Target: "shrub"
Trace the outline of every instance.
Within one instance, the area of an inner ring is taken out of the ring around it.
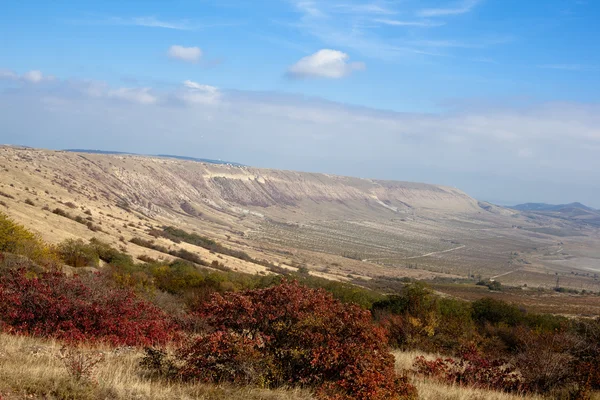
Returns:
[[[57,257],[52,248],[48,247],[37,235],[31,232],[21,225],[14,222],[6,215],[0,212],[0,253],[13,253],[25,256],[35,262],[47,266],[53,265],[57,262]]]
[[[293,282],[286,282],[272,288],[234,293],[216,294],[197,311],[215,329],[214,333],[200,337],[179,349],[178,356],[183,363],[180,373],[181,378],[214,381],[242,382],[252,380],[265,386],[298,385],[318,387],[319,395],[324,398],[349,399],[390,399],[415,395],[414,389],[407,382],[397,378],[394,371],[394,360],[388,349],[384,330],[372,323],[370,313],[354,305],[346,305],[336,300],[324,290],[313,290]]]
[[[422,283],[414,283],[404,287],[401,295],[394,295],[373,304],[372,311],[376,319],[380,320],[383,325],[387,327],[390,334],[390,343],[395,346],[403,348],[420,348],[427,351],[436,351],[433,347],[433,338],[438,332],[441,319],[438,300],[428,288]]]
[[[95,382],[94,372],[98,364],[104,361],[104,354],[101,352],[85,352],[81,350],[70,347],[62,347],[59,352],[59,358],[63,363],[68,373],[74,380],[78,382],[82,381]]]
[[[24,203],[31,206],[35,206],[35,204],[31,199],[27,198],[25,201],[24,199]]]
[[[509,392],[523,391],[526,387],[524,381],[516,372],[515,368],[509,365],[505,360],[499,359],[491,360],[487,359],[480,354],[474,346],[467,346],[462,350],[458,360],[450,358],[443,359],[439,358],[432,361],[428,361],[422,356],[416,358],[414,364],[415,371],[420,374],[430,377],[438,379],[448,384],[455,384]]]
[[[63,204],[72,209],[78,208],[77,207],[77,205],[72,202],[67,202]]]
[[[89,266],[98,267],[99,258],[98,254],[92,245],[87,244],[80,239],[75,240],[73,239],[67,239],[58,246],[59,255],[66,264],[76,268]]]
[[[501,323],[510,326],[515,326],[523,322],[525,314],[522,310],[515,306],[502,301],[489,298],[483,298],[472,303],[473,315],[474,320],[482,324],[486,323],[497,324]]]
[[[71,215],[64,210],[59,208],[55,208],[52,212],[53,213],[60,216],[71,219],[72,218]]]
[[[0,276],[0,323],[11,332],[63,339],[69,341],[93,341],[106,342],[116,345],[146,345],[165,342],[172,337],[172,325],[167,315],[149,303],[137,298],[130,290],[119,289],[111,286],[97,276],[89,276],[86,281],[77,276],[70,278],[57,271],[40,273],[39,277],[31,277],[25,269],[11,270]]]
[[[502,286],[500,282],[492,280],[481,280],[476,283],[476,285],[489,287],[488,288],[489,290],[496,291],[500,291],[502,290]]]
[[[569,351],[577,346],[578,339],[573,335],[565,332],[537,332],[521,327],[518,332],[519,344],[519,352],[515,357],[515,363],[530,388],[542,394],[575,383],[575,358]]]
[[[117,266],[130,266],[134,265],[134,261],[131,256],[116,249],[112,247],[107,243],[103,242],[97,238],[93,238],[89,241],[90,245],[98,255],[101,260],[109,264]]]

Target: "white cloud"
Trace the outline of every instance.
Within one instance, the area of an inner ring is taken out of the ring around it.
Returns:
[[[369,3],[367,4],[334,4],[332,7],[333,11],[344,13],[353,14],[362,14],[360,15],[368,14],[389,15],[396,14],[396,11],[390,9],[386,7],[381,6],[380,4]]]
[[[153,27],[169,29],[180,30],[190,30],[192,29],[187,20],[181,21],[166,21],[160,20],[155,17],[136,17],[131,20],[132,25],[148,27]]]
[[[0,69],[0,79],[4,80],[19,81],[31,84],[38,84],[44,82],[49,82],[55,80],[55,77],[51,75],[44,75],[41,71],[37,70],[32,70],[24,73],[20,75],[14,71],[6,69]]]
[[[145,105],[153,104],[157,102],[158,98],[152,94],[150,88],[119,88],[114,90],[110,90],[108,93],[108,97],[115,98]]]
[[[445,25],[445,23],[441,22],[426,20],[408,21],[404,20],[382,19],[374,19],[373,21],[381,24],[390,26],[407,27],[436,27]]]
[[[184,89],[179,95],[182,100],[188,103],[195,104],[214,104],[218,103],[221,97],[221,94],[218,88],[213,86],[201,84],[189,80],[183,81]]]
[[[38,83],[43,81],[44,77],[41,71],[36,70],[32,70],[23,74],[22,79],[28,82],[33,83]]]
[[[382,0],[366,1],[329,0],[288,0],[293,6],[298,15],[298,20],[287,23],[291,28],[300,30],[303,34],[314,37],[326,48],[340,48],[365,57],[380,59],[387,61],[420,62],[430,57],[448,56],[453,51],[453,47],[445,47],[444,54],[419,44],[419,40],[432,40],[430,36],[426,38],[420,36],[416,28],[433,28],[446,25],[447,20],[439,17],[467,13],[483,0],[460,0],[452,7],[409,10],[407,2]],[[411,29],[406,35],[390,34],[386,32],[389,27],[396,27],[399,31]],[[412,18],[395,18],[396,14],[404,16],[414,14]],[[459,42],[450,37],[444,36],[444,41]],[[486,45],[499,44],[493,41]]]
[[[364,70],[366,67],[364,63],[360,62],[349,62],[349,55],[340,51],[328,49],[323,49],[311,55],[304,57],[288,69],[288,73],[291,77],[300,78],[308,78],[312,77],[325,78],[341,78],[349,75],[354,71]]]
[[[63,148],[73,147],[96,148],[153,153],[165,152],[226,159],[252,165],[290,169],[319,171],[349,175],[452,184],[474,194],[483,193],[481,187],[492,188],[484,195],[489,199],[521,193],[535,195],[540,188],[551,187],[585,202],[600,198],[600,186],[597,182],[600,160],[597,156],[600,145],[600,104],[560,103],[517,105],[487,105],[480,101],[445,104],[452,111],[426,114],[390,112],[283,94],[220,90],[216,87],[188,80],[173,88],[121,88],[94,81],[65,81],[57,79],[52,85],[18,85],[0,93],[0,119],[4,131],[3,142],[15,142],[40,147]],[[519,179],[549,183],[545,185],[518,184]],[[516,186],[506,195],[506,182]],[[497,175],[505,176],[506,180],[496,180]]]
[[[170,58],[180,60],[182,61],[195,63],[199,61],[203,54],[202,50],[198,47],[186,47],[178,45],[173,45],[168,50],[167,54]]]
[[[481,0],[464,0],[463,2],[458,4],[454,7],[446,8],[433,8],[423,9],[417,12],[417,15],[423,17],[434,17],[464,14],[470,12],[473,8],[479,4]]]
[[[600,69],[600,67],[595,65],[575,64],[546,64],[544,65],[540,65],[539,68],[548,69],[579,72],[580,71],[594,71]]]
[[[154,16],[140,16],[138,17],[125,18],[121,17],[110,17],[105,19],[95,20],[81,20],[71,21],[74,23],[88,25],[96,25],[100,24],[129,26],[133,26],[153,28],[158,28],[176,30],[193,30],[197,28],[187,20],[170,21],[162,20]]]
[[[322,12],[314,1],[306,0],[295,0],[294,2],[297,10],[308,15],[312,17],[316,17],[318,18],[325,17],[325,13]]]

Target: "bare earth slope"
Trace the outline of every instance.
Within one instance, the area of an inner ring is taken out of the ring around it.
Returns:
[[[245,251],[254,257],[286,265],[294,263],[305,264],[314,274],[342,280],[352,276],[368,278],[383,276],[405,276],[418,277],[479,275],[505,281],[514,280],[552,286],[556,271],[565,275],[564,284],[595,286],[593,274],[600,271],[597,228],[549,217],[535,219],[518,212],[478,202],[458,189],[426,184],[362,179],[329,175],[212,164],[155,157],[60,152],[0,146],[0,197],[10,215],[41,233],[46,239],[55,242],[71,237],[100,237],[124,247],[134,255],[166,256],[127,242],[134,236],[149,239],[148,230],[165,225],[173,225],[212,237],[227,246]],[[86,218],[90,215],[103,232],[93,232],[83,225],[52,213],[57,207]],[[218,260],[235,269],[265,273],[265,267],[220,255]],[[218,257],[195,246],[180,244],[210,261]],[[176,246],[165,240],[165,246]]]

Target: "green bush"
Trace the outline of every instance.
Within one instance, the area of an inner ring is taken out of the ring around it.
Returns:
[[[510,326],[516,326],[524,321],[525,316],[525,312],[516,306],[506,303],[506,302],[490,298],[483,298],[472,303],[474,320],[481,324],[489,323],[492,324],[504,324]]]
[[[66,264],[76,268],[89,266],[98,267],[99,261],[99,257],[93,245],[87,244],[82,239],[68,239],[58,245],[58,251],[61,258]]]

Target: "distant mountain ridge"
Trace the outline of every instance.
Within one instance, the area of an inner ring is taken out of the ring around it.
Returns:
[[[567,204],[561,204],[557,205],[544,203],[526,203],[507,207],[519,211],[540,211],[555,212],[568,209],[582,209],[587,211],[596,212],[598,211],[579,202],[575,202]]]
[[[142,154],[126,152],[112,151],[99,150],[83,149],[66,149],[63,151],[78,153],[98,154],[111,155],[131,155],[140,156],[159,157],[176,159],[190,161],[201,162],[220,165],[224,165],[245,166],[239,163],[219,160],[200,158],[193,157],[172,155],[164,154]]]
[[[597,210],[577,202],[559,205],[554,205],[542,203],[527,203],[511,207],[510,208],[524,213],[549,216],[563,219],[579,223],[600,227],[600,210]]]

